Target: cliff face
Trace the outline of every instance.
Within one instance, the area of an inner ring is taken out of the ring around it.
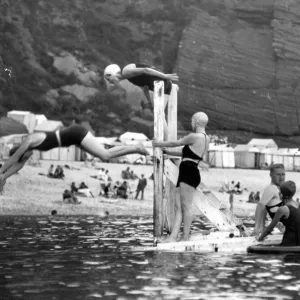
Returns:
[[[138,103],[144,98],[141,92],[128,84],[107,93],[101,77],[105,66],[113,62],[122,65],[132,62],[146,61],[169,73],[175,71],[180,75],[179,108],[179,119],[185,128],[189,130],[191,114],[202,109],[210,116],[209,129],[245,131],[259,134],[284,136],[299,136],[299,111],[300,39],[300,2],[292,0],[187,0],[183,1],[177,0],[116,0],[112,1],[80,0],[51,1],[39,0],[0,0],[0,9],[0,113],[10,109],[24,109],[40,112],[48,111],[49,115],[70,118],[75,116],[88,117],[100,134],[112,134],[107,123],[111,111],[117,114],[118,121],[114,121],[114,129],[116,133],[134,126],[132,119],[147,119],[148,114],[140,110]],[[67,55],[69,67],[59,67],[57,62]],[[124,107],[129,111],[124,117]],[[13,70],[11,74],[3,69]],[[95,97],[96,89],[100,93]],[[81,96],[75,94],[80,90]]]
[[[247,130],[266,134],[283,135],[299,135],[299,83],[300,51],[298,46],[300,39],[300,2],[294,1],[267,0],[263,1],[213,1],[203,1],[194,18],[184,31],[179,48],[177,67],[182,79],[181,88],[186,99],[187,103],[185,110],[189,116],[192,112],[203,109],[208,112],[215,127],[234,130]]]

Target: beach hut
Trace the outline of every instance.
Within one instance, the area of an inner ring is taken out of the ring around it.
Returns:
[[[273,139],[264,139],[254,138],[253,140],[252,138],[248,144],[248,145],[257,147],[260,150],[262,150],[266,148],[277,149],[278,149],[278,145],[276,143]]]
[[[258,168],[259,166],[259,150],[257,147],[246,144],[240,144],[235,147],[234,150],[235,166],[238,168],[246,168],[244,169],[253,168]]]
[[[295,160],[295,156],[298,151],[298,148],[293,148],[291,149],[289,148],[282,152],[283,158],[283,163],[287,171],[292,171],[294,170]]]
[[[285,148],[280,148],[278,149],[271,149],[272,158],[272,162],[275,164],[284,164],[284,153],[288,150]]]
[[[36,114],[35,117],[35,124],[34,129],[40,124],[47,120],[48,119],[44,116],[46,115],[40,114]]]
[[[8,117],[2,117],[0,120],[0,137],[15,134],[28,134],[28,130],[26,126],[18,121]]]
[[[235,164],[234,151],[232,147],[226,144],[218,145],[210,144],[208,152],[208,160],[211,166],[219,168],[234,168]]]
[[[259,164],[262,169],[268,169],[272,162],[272,149],[267,148],[260,150],[259,160]]]
[[[293,170],[299,172],[300,172],[300,151],[298,151],[294,153],[294,164],[293,162],[294,167]]]
[[[34,130],[36,132],[51,132],[55,131],[64,127],[63,123],[61,121],[51,120],[45,120],[37,125]]]
[[[127,132],[119,136],[119,141],[127,145],[134,144],[142,142],[149,141],[149,139],[145,134],[141,133],[129,132]]]
[[[36,125],[36,115],[28,111],[22,111],[12,110],[14,111],[10,111],[7,113],[7,117],[11,118],[25,125],[29,133],[31,133],[33,132]]]
[[[149,139],[145,134],[141,133],[129,132],[127,132],[123,134],[116,140],[118,141],[124,145],[135,145],[139,143],[141,143],[145,144]],[[134,163],[138,160],[144,160],[144,158],[139,154],[128,154],[128,155],[117,158],[118,161],[121,162]],[[154,153],[152,152],[154,151],[150,150],[151,153]],[[114,144],[116,143],[115,141]]]

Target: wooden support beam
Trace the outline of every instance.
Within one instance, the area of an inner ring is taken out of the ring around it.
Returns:
[[[165,209],[164,214],[165,223],[164,226],[168,232],[172,232],[174,222],[175,214],[175,207],[176,187],[167,177],[166,182],[165,190],[164,205]],[[167,140],[177,140],[177,102],[178,85],[172,83],[172,89],[171,94],[169,98],[167,109],[168,109],[167,115],[168,119],[167,121],[168,129],[168,133]]]
[[[163,164],[163,153],[161,148],[155,147],[153,151],[154,161],[154,204],[153,208],[154,230],[154,238],[158,238],[162,236],[163,232]],[[164,121],[165,117],[164,112],[164,81],[155,81],[154,86],[154,95],[153,99],[154,105],[154,138],[157,140],[163,140],[164,136]]]

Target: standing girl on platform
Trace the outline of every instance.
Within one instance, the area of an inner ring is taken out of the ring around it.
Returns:
[[[153,147],[173,147],[184,146],[180,152],[178,151],[164,150],[164,153],[176,156],[181,156],[182,160],[179,167],[179,175],[177,185],[178,191],[177,195],[181,197],[176,197],[175,204],[175,216],[174,225],[171,234],[164,242],[176,242],[180,229],[182,221],[183,223],[183,233],[181,241],[189,241],[190,229],[193,217],[193,213],[192,206],[194,198],[198,196],[196,190],[201,181],[199,166],[200,161],[202,161],[204,156],[208,150],[210,140],[205,131],[205,127],[208,122],[208,118],[206,114],[202,112],[198,112],[193,115],[191,123],[194,132],[188,135],[179,140],[173,141],[152,141]]]

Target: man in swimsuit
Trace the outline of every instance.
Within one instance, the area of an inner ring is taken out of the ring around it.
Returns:
[[[280,192],[279,188],[281,184],[285,181],[285,169],[283,164],[274,164],[270,166],[270,172],[271,182],[265,189],[261,198],[257,204],[255,215],[255,227],[252,235],[256,235],[262,232],[265,228],[265,224],[267,213],[273,218],[278,208],[283,205],[282,201],[280,197]]]
[[[142,144],[138,144],[133,146],[125,146],[115,147],[108,149],[103,148],[92,133],[82,126],[77,124],[72,124],[71,126],[59,130],[55,132],[38,132],[29,134],[20,146],[13,147],[10,151],[10,157],[0,169],[0,184],[15,173],[21,169],[32,154],[33,150],[48,151],[54,148],[61,147],[68,147],[72,145],[76,145],[92,155],[98,157],[102,160],[106,161],[115,157],[136,153],[144,155],[150,155]]]
[[[164,81],[165,107],[171,93],[172,87],[172,81],[178,81],[178,74],[166,74],[159,71],[154,67],[144,63],[133,63],[125,66],[122,70],[118,65],[114,64],[107,66],[104,71],[104,78],[107,86],[119,84],[119,81],[126,79],[143,90],[144,94],[153,110],[153,101],[150,95],[149,91],[154,91],[154,82],[160,80]],[[168,130],[166,121],[165,120],[164,129],[164,136],[167,137]]]
[[[292,199],[296,192],[296,184],[292,181],[286,181],[280,185],[280,192],[282,197],[283,205],[277,209],[272,221],[269,225],[262,233],[258,239],[258,241],[262,241],[266,236],[270,234],[276,225],[280,222],[284,223],[285,229],[282,241],[280,246],[300,246],[300,213],[298,209],[298,203]]]
[[[199,168],[199,162],[202,161],[203,157],[208,151],[210,140],[205,131],[205,127],[208,121],[208,118],[206,114],[202,112],[198,112],[193,115],[192,120],[192,127],[194,132],[184,137],[180,140],[174,141],[153,141],[152,143],[154,147],[177,147],[183,145],[182,151],[178,151],[164,150],[166,154],[177,156],[181,156],[182,160],[179,167],[179,172],[178,181],[176,186],[178,189],[175,201],[175,219],[171,234],[164,242],[175,242],[179,233],[182,221],[183,223],[183,233],[181,241],[189,241],[190,229],[193,218],[193,201],[198,195],[196,190],[201,181],[201,178]],[[180,198],[177,197],[180,194]]]

